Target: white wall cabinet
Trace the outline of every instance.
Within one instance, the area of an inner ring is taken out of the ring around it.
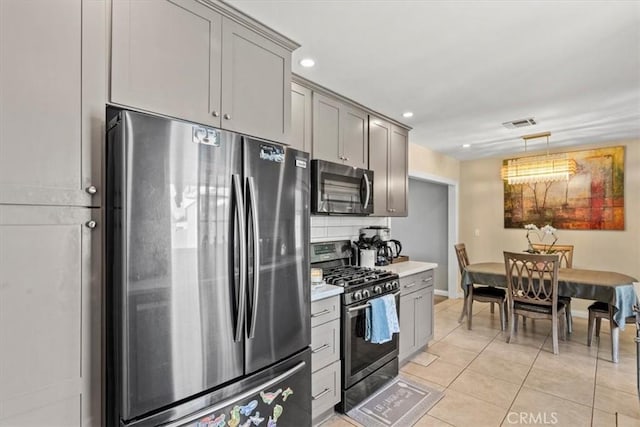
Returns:
[[[0,204],[60,205],[69,206],[99,206],[103,189],[101,181],[101,160],[104,135],[104,115],[106,92],[105,2],[100,0],[1,0],[0,10]]]
[[[183,119],[281,142],[288,142],[291,113],[290,85],[291,75],[291,51],[294,46],[284,47],[196,0],[113,0],[112,25],[111,82],[110,99],[112,103]]]
[[[407,202],[408,182],[408,131],[375,116],[369,116],[369,168],[374,171],[374,216],[408,216]]]
[[[401,296],[400,301],[400,328],[399,359],[400,363],[404,362],[412,355],[427,345],[429,341],[433,336],[433,297],[434,293],[433,278],[433,269],[428,271],[407,276],[400,279]]]
[[[38,425],[91,427],[101,425],[101,307],[102,303],[100,258],[101,236],[99,210],[85,208],[0,205],[0,427],[13,427]]]

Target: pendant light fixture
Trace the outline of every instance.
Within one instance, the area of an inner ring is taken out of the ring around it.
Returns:
[[[550,182],[554,181],[567,180],[576,173],[577,166],[575,160],[567,158],[566,153],[549,154],[549,142],[550,132],[546,132],[536,134],[526,135],[522,137],[525,142],[525,152],[526,152],[528,140],[546,137],[547,143],[547,154],[542,156],[534,156],[511,159],[504,160],[501,172],[501,177],[509,184],[522,184],[540,182]]]

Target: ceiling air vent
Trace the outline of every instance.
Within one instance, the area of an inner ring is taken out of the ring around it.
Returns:
[[[519,128],[529,126],[535,125],[537,124],[534,118],[528,118],[524,119],[520,119],[502,123],[502,125],[509,129]]]

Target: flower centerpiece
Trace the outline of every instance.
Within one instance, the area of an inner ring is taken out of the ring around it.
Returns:
[[[551,254],[555,252],[553,248],[558,238],[556,234],[556,229],[549,224],[546,225],[539,229],[535,224],[528,224],[523,227],[527,230],[526,236],[528,244],[528,248],[526,252],[537,254]],[[530,236],[532,233],[538,237],[540,244],[544,244],[544,249],[534,249],[531,241]],[[553,239],[550,245],[545,244],[545,238]]]

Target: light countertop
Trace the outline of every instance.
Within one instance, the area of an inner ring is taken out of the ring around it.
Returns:
[[[404,262],[396,263],[378,267],[377,268],[384,270],[390,271],[399,275],[401,278],[407,276],[429,270],[437,268],[439,264],[427,262],[413,261],[408,261]]]
[[[344,288],[340,286],[336,286],[327,284],[321,285],[311,285],[311,302],[331,297],[337,295],[344,293]]]

